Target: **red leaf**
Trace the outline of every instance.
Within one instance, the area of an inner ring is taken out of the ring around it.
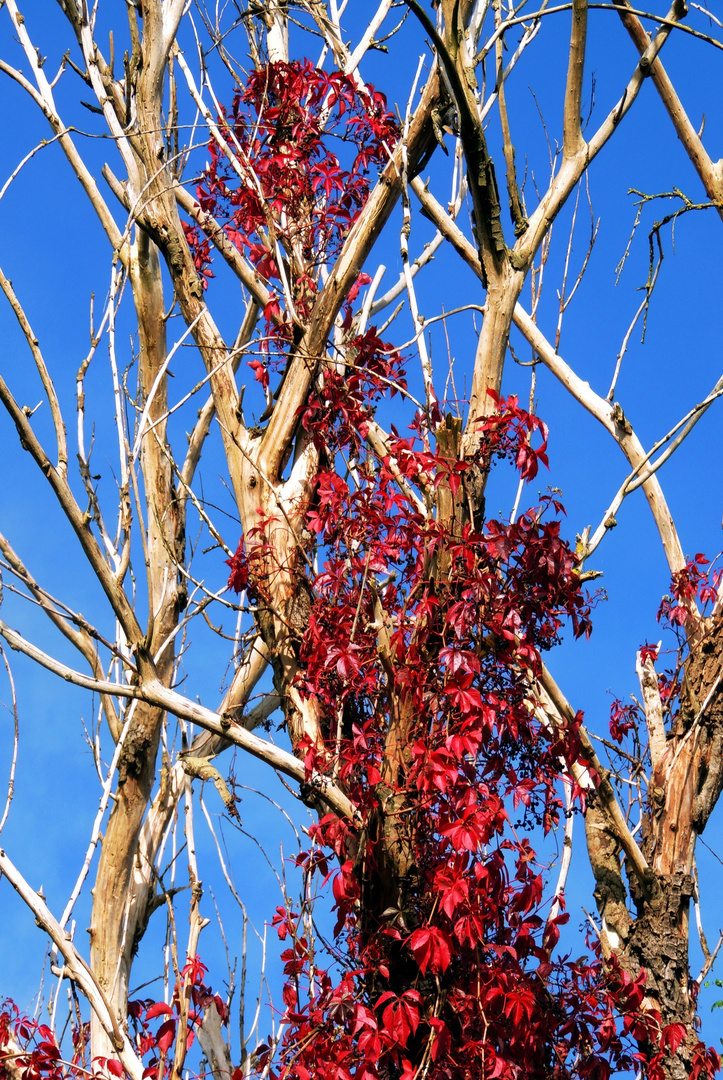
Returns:
[[[661,1049],[669,1047],[672,1054],[676,1054],[679,1047],[687,1034],[687,1029],[685,1025],[681,1023],[676,1023],[666,1026],[663,1030],[660,1041]]]
[[[163,1002],[157,1002],[149,1007],[146,1013],[146,1020],[150,1020],[160,1015],[173,1016],[173,1011],[169,1006]]]
[[[659,650],[659,646],[646,643],[640,647],[640,659],[643,666],[649,660],[654,663],[658,658]]]
[[[409,940],[409,944],[422,973],[424,975],[428,967],[434,973],[445,972],[451,962],[451,940],[446,932],[436,927],[429,927],[415,930]]]
[[[169,1019],[159,1028],[156,1037],[156,1044],[159,1050],[163,1054],[167,1054],[174,1041],[176,1032],[176,1019]]]
[[[435,1017],[430,1017],[429,1024],[434,1032],[434,1038],[431,1047],[431,1055],[432,1059],[435,1063],[443,1059],[449,1051],[451,1044],[451,1037],[450,1032],[447,1026],[442,1020]]]

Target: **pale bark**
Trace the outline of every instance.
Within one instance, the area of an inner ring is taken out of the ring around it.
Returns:
[[[167,397],[165,312],[159,260],[154,244],[140,232],[130,252],[129,265],[140,338],[140,387],[143,401],[149,400],[148,419],[151,426],[141,445],[141,467],[146,498],[147,534],[145,539],[149,608],[146,640],[160,680],[169,685],[176,664],[173,636],[180,612],[185,605],[185,587],[179,580],[178,567],[184,559],[185,525],[176,493],[166,432]],[[131,965],[137,942],[145,927],[145,915],[149,904],[150,872],[156,852],[152,850],[141,855],[137,847],[156,776],[156,763],[164,712],[140,701],[128,713],[123,749],[118,765],[118,782],[114,805],[103,842],[93,895],[94,901],[91,923],[91,966],[119,1022],[125,1019]],[[112,1049],[104,1041],[104,1032],[96,1020],[91,1037],[94,1056],[108,1056]]]
[[[717,207],[718,214],[723,218],[723,157],[714,163],[703,145],[700,133],[695,130],[661,61],[656,59],[649,66],[650,76],[668,113],[676,133],[697,173],[709,198]],[[650,44],[650,39],[636,14],[626,9],[631,6],[624,0],[620,12],[620,18],[642,56],[645,56]]]

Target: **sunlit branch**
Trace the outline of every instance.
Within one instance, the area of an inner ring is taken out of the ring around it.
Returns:
[[[580,725],[578,729],[585,767],[577,762],[576,769],[585,768],[592,769],[595,774],[594,786],[613,830],[631,864],[642,887],[646,892],[649,886],[649,878],[650,870],[647,862],[630,831],[624,815],[609,779],[609,772],[602,765],[594,749],[584,726]],[[575,723],[575,713],[547,668],[543,664],[540,684],[557,712],[569,723]]]
[[[133,1080],[142,1080],[144,1068],[127,1035],[117,1022],[107,1001],[93,974],[75,947],[67,933],[55,919],[40,895],[34,891],[4,851],[0,850],[0,870],[35,916],[37,924],[48,936],[64,959],[64,975],[75,982],[87,999],[116,1051],[123,1066]]]
[[[163,0],[162,9],[162,18],[164,38],[162,54],[160,58],[164,64],[175,41],[181,18],[188,5],[186,0]]]
[[[723,43],[714,38],[678,21],[679,16],[660,16],[655,13],[627,6],[625,3],[612,3],[588,2],[588,10],[603,10],[633,15],[650,20],[663,28],[674,29],[699,39],[723,51]],[[505,33],[511,27],[547,16],[573,10],[573,2],[549,7],[542,7],[536,11],[523,16],[507,18],[492,34],[475,58],[476,63],[480,61],[491,49],[500,35]]]
[[[181,487],[179,494],[179,499],[185,507],[186,502],[190,500],[200,518],[208,528],[210,534],[222,550],[231,558],[233,553],[230,549],[206,512],[202,504],[190,486],[186,482],[183,475],[178,469],[172,456],[168,454],[169,463],[174,472]],[[194,580],[186,567],[178,564],[179,573],[187,576],[189,580]]]
[[[248,712],[244,712],[247,703],[260,679],[269,666],[269,651],[261,636],[257,634],[247,649],[244,659],[235,672],[230,686],[223,698],[218,710],[221,715],[233,716],[234,722],[241,725],[248,731],[252,731],[264,721],[281,703],[280,698],[275,693],[266,695],[256,707]],[[204,731],[194,739],[188,753],[197,758],[213,758],[229,745],[229,740]]]
[[[67,476],[68,453],[65,427],[60,406],[53,382],[50,376],[37,338],[33,332],[24,310],[17,297],[11,283],[0,268],[0,287],[9,303],[26,340],[49,402],[57,446],[57,470],[63,477]]]
[[[115,579],[91,532],[89,522],[79,507],[64,476],[60,474],[48,457],[37,438],[27,417],[9,390],[4,380],[0,375],[0,401],[4,405],[15,425],[22,445],[26,447],[48,481],[57,498],[58,502],[74,531],[100,583],[120,621],[129,640],[140,640],[142,636],[134,611],[123,591]]]
[[[139,686],[126,685],[87,677],[50,656],[26,640],[4,622],[0,620],[0,634],[11,648],[18,650],[48,670],[77,686],[99,693],[106,693],[117,697],[143,701],[226,739],[298,782],[308,786],[310,790],[343,817],[355,820],[357,813],[353,803],[321,774],[313,772],[309,775],[303,763],[287,751],[254,735],[233,721],[186,698],[164,685],[152,674],[142,680]]]
[[[11,698],[11,705],[13,720],[13,747],[8,776],[7,794],[5,805],[0,823],[0,835],[8,818],[14,793],[19,737],[19,724],[15,684],[10,665],[4,650],[0,650],[10,686]]]
[[[188,857],[189,884],[191,888],[190,923],[186,956],[186,965],[191,965],[198,953],[198,944],[201,932],[209,924],[209,920],[202,917],[200,911],[200,904],[202,889],[198,871],[195,842],[192,788],[190,776],[186,775],[184,779],[184,800],[185,804],[184,827]],[[188,1020],[191,1003],[192,979],[192,967],[187,968],[185,975],[180,971],[180,958],[176,956],[176,988],[179,1018],[179,1028],[176,1040],[171,1076],[175,1080],[180,1080],[188,1047]]]
[[[209,432],[216,410],[212,394],[199,411],[198,420],[189,438],[188,450],[182,467],[178,469],[173,460],[171,462],[184,488],[189,490],[199,461],[204,443]],[[245,318],[236,341],[230,355],[232,359],[232,370],[236,372],[241,359],[244,354],[256,323],[258,308],[254,300],[250,300],[247,306]],[[216,367],[211,369],[196,385],[161,416],[147,427],[148,434],[160,423],[164,422],[181,408],[213,378],[215,374],[227,364],[225,357]],[[183,499],[185,495],[181,493],[179,498]]]
[[[76,376],[77,426],[76,430],[79,457],[81,464],[81,471],[89,465],[89,456],[86,451],[84,427],[85,409],[85,392],[84,385],[87,372],[98,348],[107,324],[109,324],[114,310],[115,296],[111,295],[106,303],[100,325],[96,330],[93,324],[93,302],[91,301],[90,349],[81,363]],[[113,286],[115,279],[114,267],[111,278],[111,293],[115,292]]]
[[[242,940],[242,969],[240,983],[239,1022],[242,1062],[247,1060],[246,1046],[259,1027],[265,986],[270,1003],[271,995],[266,979],[267,925],[262,935],[250,921],[246,907],[233,882],[209,813],[201,792],[199,801],[216,849],[219,864],[223,876],[231,895],[241,910],[243,923]],[[208,1011],[204,1014],[204,1023],[198,1034],[202,1047],[209,1058],[216,1080],[224,1080],[231,1070],[225,1067],[229,1055],[228,1044],[223,1040],[218,1012],[214,1009],[207,1023]],[[245,1026],[245,1003],[247,980],[247,941],[249,924],[258,941],[261,951],[260,980],[253,1020],[247,1034]],[[265,799],[287,820],[301,842],[293,823],[284,808],[264,794]],[[282,888],[277,872],[255,836],[256,843]]]
[[[723,218],[723,159],[714,163],[705,149],[700,136],[691,123],[669,77],[660,60],[656,59],[650,67],[650,76],[670,117],[676,132],[697,172],[710,199],[716,204],[719,215]],[[618,7],[621,20],[641,54],[644,55],[649,46],[650,38],[639,20],[641,13],[636,11],[623,0]]]
[[[103,640],[95,629],[88,624],[82,617],[61,605],[36,582],[6,538],[0,533],[0,551],[14,573],[21,580],[44,613],[56,627],[78,650],[88,663],[94,676],[103,679],[104,673],[98,652],[93,640]],[[120,732],[120,722],[113,703],[107,696],[103,696],[102,703],[112,737],[116,740]],[[104,641],[105,645],[112,649],[109,643]]]
[[[535,211],[529,216],[529,227],[514,247],[513,262],[521,267],[529,266],[540,244],[573,188],[593,160],[611,138],[624,115],[630,110],[635,101],[653,62],[676,25],[679,14],[679,0],[674,0],[668,19],[664,21],[642,56],[617,103],[588,142],[580,137],[577,151],[564,156],[561,166]]]
[[[124,258],[122,250],[122,235],[101,195],[94,178],[76,148],[70,135],[70,129],[63,124],[56,110],[51,87],[38,64],[38,53],[30,41],[23,21],[18,20],[18,13],[14,0],[8,0],[8,8],[11,12],[28,61],[41,88],[40,92],[18,71],[0,59],[0,70],[11,77],[28,93],[45,115],[59,141],[68,161],[84,189],[105,231],[112,246]]]
[[[0,201],[3,199],[11,185],[20,173],[24,167],[38,152],[51,146],[58,140],[60,136],[56,135],[49,139],[44,139],[26,154],[10,174],[4,185],[0,189]]]
[[[565,893],[567,881],[572,863],[574,818],[574,811],[571,787],[571,782],[564,783],[565,805],[564,816],[565,820],[562,852],[557,880],[554,893],[554,898],[548,919],[548,926],[559,915],[561,908],[561,901]]]
[[[372,300],[368,316],[373,317],[395,300],[405,291],[406,283],[406,277],[404,270],[400,275],[396,283],[378,300],[373,299],[378,288],[378,284],[374,287],[378,275],[381,283],[381,277],[378,270],[370,290]],[[425,244],[421,253],[409,265],[409,272],[413,279],[422,268],[430,262],[445,239],[444,233],[438,228],[432,240]],[[467,190],[466,180],[460,176],[459,188],[449,208],[449,215],[452,220],[456,219],[462,207]],[[416,195],[428,190],[421,177],[416,176],[409,185]]]
[[[418,272],[431,261],[445,238],[444,232],[438,227],[437,231],[432,239],[425,245],[423,250],[410,265],[410,273],[414,279]],[[387,307],[403,293],[406,285],[406,280],[404,272],[399,275],[399,279],[384,295],[373,301],[370,311],[372,317]],[[448,219],[454,221],[463,205],[464,199],[467,189],[466,181],[462,180],[460,184],[456,200],[447,215]],[[429,191],[420,176],[415,176],[410,185],[421,205],[425,206],[425,196]],[[477,258],[477,252],[474,252],[474,258]],[[432,219],[437,226],[437,221]]]
[[[646,458],[650,458],[659,448],[669,442],[665,451],[651,464],[632,477],[628,491],[633,491],[646,483],[647,479],[663,465],[678,448],[707,410],[723,393],[723,377],[720,378],[709,395],[701,402],[692,408],[686,416],[665,435],[662,439],[658,440]]]
[[[409,267],[409,236],[411,232],[411,211],[408,187],[409,179],[407,145],[412,105],[425,58],[421,55],[408,99],[401,142],[402,192],[403,221],[400,238],[400,248],[409,308],[415,330],[415,336],[418,346],[425,392],[426,409],[430,409],[435,398],[432,377],[432,370],[423,330],[424,321],[419,313],[413,282]]]
[[[713,966],[723,943],[723,932],[721,932],[717,943],[713,951],[706,956],[700,972],[695,981],[701,985]],[[699,904],[699,896],[696,900],[696,919],[698,923],[700,919]],[[702,925],[700,929],[702,932]]]
[[[87,5],[83,4],[79,19],[74,26],[86,66],[86,72],[107,125],[111,133],[129,176],[136,181],[138,176],[137,165],[131,144],[131,140],[124,129],[124,116],[121,120],[122,106],[118,85],[109,86],[111,79],[91,27]]]
[[[521,235],[527,227],[521,195],[517,181],[515,162],[515,151],[511,134],[505,92],[504,51],[504,41],[501,35],[496,42],[496,86],[503,145],[503,154],[505,158],[507,186],[510,210],[514,224],[515,236]],[[495,23],[501,22],[501,0],[495,0]]]
[[[425,244],[422,252],[409,265],[409,273],[413,280],[418,273],[427,263],[431,262],[436,252],[442,244],[444,238],[439,230],[431,241]],[[369,314],[373,317],[386,308],[400,296],[406,290],[406,277],[403,271],[397,281],[386,293],[372,303]],[[414,191],[414,185],[422,182],[416,177],[410,185]]]
[[[112,786],[116,778],[116,772],[130,724],[136,702],[131,702],[130,708],[126,711],[120,731],[117,737],[112,760],[107,772],[97,813],[91,831],[91,835],[82,866],[60,920],[61,929],[65,928],[72,913],[88,874],[97,845],[101,838],[101,828],[110,799]],[[103,696],[108,699],[108,694]]]
[[[375,13],[366,26],[357,45],[345,61],[344,70],[345,74],[350,75],[355,72],[368,49],[373,46],[376,35],[393,4],[393,0],[381,0]]]
[[[615,515],[622,504],[625,497],[647,482],[670,457],[681,444],[711,404],[723,394],[723,377],[720,378],[709,395],[692,409],[664,436],[655,443],[651,449],[638,460],[633,472],[628,476],[619,489],[604,516],[601,524],[586,546],[587,553],[591,554],[598,546],[608,528],[615,524]],[[651,464],[651,457],[667,443],[669,444],[663,453]]]
[[[655,771],[665,752],[666,746],[666,734],[663,716],[663,708],[657,676],[653,661],[649,656],[644,663],[639,650],[636,657],[636,671],[639,680],[648,734],[652,770]]]
[[[484,306],[474,303],[470,303],[445,311],[444,314],[425,318],[423,323],[415,335],[395,348],[395,350],[402,351],[407,350],[418,341],[420,337],[428,327],[440,321],[444,322],[452,316],[466,312],[471,311],[484,314]]]
[[[458,27],[447,27],[446,32],[450,40],[449,48],[436,29],[428,14],[416,0],[404,0],[432,40],[450,93],[456,109],[459,134],[466,160],[470,194],[485,287],[490,281],[499,286],[510,270],[509,254],[505,241],[493,162],[488,153],[485,133],[469,74],[474,68],[468,55],[464,36],[459,38],[457,46],[450,44],[458,35]],[[480,365],[476,363],[472,399],[480,399]],[[471,403],[470,422],[475,423],[477,407],[476,400]],[[497,334],[490,318],[490,328],[493,339]],[[493,356],[492,363],[497,368],[499,357]]]
[[[656,265],[651,279],[645,289],[646,295],[634,315],[624,337],[620,350],[616,359],[616,364],[607,398],[609,402],[613,401],[618,378],[620,373],[622,362],[626,352],[631,335],[640,317],[649,305],[651,295],[659,274],[662,263],[662,256]]]
[[[542,24],[539,17],[535,17],[531,25],[526,28],[512,56],[502,72],[501,79],[498,79],[498,84],[504,85],[517,64],[524,51],[537,35]],[[485,103],[480,109],[480,120],[484,122],[497,99],[498,93],[496,88],[488,97]],[[544,0],[538,16],[544,12],[547,0]]]
[[[545,365],[579,403],[597,419],[620,446],[630,465],[636,470],[641,464],[646,455],[629,422],[618,405],[612,405],[593,391],[588,383],[579,378],[554,349],[518,302],[515,308],[514,322]],[[649,505],[660,534],[669,567],[674,574],[685,566],[685,559],[675,526],[657,478],[652,475],[644,481],[644,489]]]
[[[591,234],[584,260],[571,290],[567,294],[567,281],[576,225],[581,183],[578,185],[569,233],[562,282],[559,292],[559,311],[557,327],[555,338],[555,350],[559,349],[564,315],[582,281],[588,266],[598,232],[599,220],[595,224],[589,190],[589,179],[587,173],[585,178],[588,203],[590,211],[591,225]],[[534,318],[541,290],[539,290],[537,299],[533,305],[531,313]]]
[[[108,354],[112,377],[120,475],[119,479],[121,510],[119,516],[118,533],[115,544],[106,529],[88,466],[89,462],[85,458],[85,469],[82,469],[84,481],[94,513],[96,521],[109,557],[115,565],[117,581],[122,582],[130,557],[130,529],[123,526],[128,525],[130,513],[123,522],[123,505],[129,498],[129,455],[124,403],[116,355],[116,318],[126,279],[125,271],[118,267],[114,259],[111,276],[111,283],[108,307]],[[117,547],[123,539],[123,548],[120,554]]]
[[[140,419],[137,426],[136,435],[130,456],[132,461],[138,457],[143,439],[150,434],[157,425],[165,422],[170,414],[169,410],[165,411],[162,416],[156,419],[149,426],[148,422],[151,409],[157,390],[164,380],[169,366],[176,353],[193,330],[202,313],[199,313],[195,320],[186,328],[181,336],[168,352],[160,368],[156,374],[152,385],[146,397]]]
[[[359,334],[363,335],[367,328],[375,297],[387,268],[384,264],[379,264],[371,282],[365,294],[357,325]]]
[[[584,144],[581,127],[582,95],[587,29],[587,0],[576,0],[573,4],[571,38],[569,53],[564,109],[563,154],[565,158],[573,157],[580,152]]]

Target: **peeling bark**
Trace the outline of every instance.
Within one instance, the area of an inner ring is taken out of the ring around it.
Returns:
[[[690,1075],[697,1038],[695,1027],[697,987],[691,983],[689,964],[690,901],[694,893],[694,848],[723,789],[723,695],[720,685],[723,673],[723,618],[720,614],[693,637],[683,674],[678,714],[663,748],[657,747],[650,784],[650,803],[643,824],[642,850],[652,870],[647,889],[629,875],[627,894],[636,912],[629,914],[620,863],[619,840],[592,803],[585,816],[587,843],[596,884],[595,896],[603,925],[603,954],[609,957],[613,952],[635,978],[643,968],[647,976],[644,1008],[660,1010],[662,1027],[682,1022],[690,1032],[675,1055],[668,1055],[662,1066],[667,1080],[681,1080]],[[658,1049],[649,1043],[641,1046],[648,1055]]]

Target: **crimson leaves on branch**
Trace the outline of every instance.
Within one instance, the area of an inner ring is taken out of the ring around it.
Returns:
[[[543,652],[553,646],[566,619],[577,635],[590,633],[589,606],[581,593],[574,554],[560,536],[559,502],[549,497],[512,523],[491,520],[478,532],[424,515],[397,480],[448,488],[453,496],[464,495],[464,472],[507,456],[529,480],[546,459],[546,428],[513,398],[496,400],[497,412],[484,422],[478,459],[455,463],[394,431],[386,456],[372,460],[361,444],[383,385],[404,385],[400,357],[372,331],[350,343],[358,359],[345,375],[330,371],[300,417],[304,428],[318,442],[328,464],[316,477],[316,500],[307,517],[324,564],[310,582],[313,601],[300,651],[303,673],[297,688],[325,705],[330,736],[325,750],[307,745],[307,771],[332,774],[359,808],[358,824],[323,815],[298,863],[331,881],[337,917],[329,969],[324,970],[301,913],[280,907],[274,920],[285,947],[284,1036],[280,1054],[262,1046],[258,1064],[274,1078],[412,1079],[423,1064],[427,1076],[448,1080],[478,1077],[605,1077],[643,1062],[636,1043],[644,1039],[661,1049],[645,1066],[652,1080],[661,1075],[660,1060],[683,1036],[642,1005],[646,974],[635,980],[612,961],[604,972],[594,944],[588,960],[555,956],[565,904],[553,918],[543,892],[543,868],[525,831],[544,835],[561,819],[560,782],[564,766],[582,755],[575,727],[553,734],[530,700]],[[384,892],[389,864],[379,819],[392,814],[403,878],[396,903]],[[231,560],[230,585],[238,589],[254,582],[254,562],[264,554],[251,536]],[[389,733],[397,727],[405,740],[398,758],[390,762]],[[716,1065],[700,1044],[696,1076]]]

